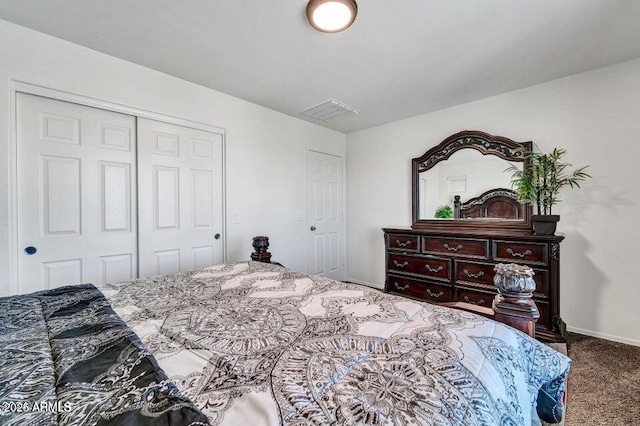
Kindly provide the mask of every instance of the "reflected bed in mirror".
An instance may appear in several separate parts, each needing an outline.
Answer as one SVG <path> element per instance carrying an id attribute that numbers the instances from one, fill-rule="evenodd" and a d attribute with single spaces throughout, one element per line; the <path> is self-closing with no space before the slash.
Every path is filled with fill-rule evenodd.
<path id="1" fill-rule="evenodd" d="M 456 195 L 454 198 L 454 218 L 459 219 L 477 219 L 481 218 L 492 219 L 523 220 L 523 206 L 518 202 L 516 193 L 512 190 L 504 188 L 496 188 L 485 192 L 479 196 L 466 201 L 461 201 L 460 196 Z"/>
<path id="2" fill-rule="evenodd" d="M 456 196 L 463 200 L 469 200 L 483 195 L 491 190 L 499 188 L 510 188 L 512 172 L 504 172 L 507 168 L 513 165 L 522 170 L 523 162 L 508 161 L 496 156 L 486 156 L 474 149 L 463 149 L 454 153 L 446 160 L 441 161 L 429 169 L 419 173 L 420 219 L 434 219 L 436 211 L 444 205 L 454 206 L 454 200 Z M 475 215 L 465 217 L 483 217 Z"/>
<path id="3" fill-rule="evenodd" d="M 464 131 L 451 136 L 419 157 L 412 160 L 413 210 L 413 228 L 436 228 L 447 229 L 453 226 L 509 229 L 530 230 L 531 207 L 518 203 L 514 193 L 510 189 L 512 172 L 504 171 L 511 166 L 515 166 L 523 170 L 528 166 L 521 149 L 531 149 L 531 142 L 516 142 L 504 137 L 495 136 L 479 131 Z M 435 219 L 436 212 L 444 206 L 449 206 L 454 212 L 453 219 Z"/>

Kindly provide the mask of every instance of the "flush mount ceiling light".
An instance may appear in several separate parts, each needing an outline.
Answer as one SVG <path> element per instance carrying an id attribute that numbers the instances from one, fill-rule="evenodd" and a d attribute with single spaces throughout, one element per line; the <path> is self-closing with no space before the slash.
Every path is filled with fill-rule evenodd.
<path id="1" fill-rule="evenodd" d="M 310 0 L 306 9 L 306 15 L 309 22 L 315 29 L 323 32 L 332 33 L 343 31 L 353 23 L 357 14 L 357 5 L 355 0 Z"/>

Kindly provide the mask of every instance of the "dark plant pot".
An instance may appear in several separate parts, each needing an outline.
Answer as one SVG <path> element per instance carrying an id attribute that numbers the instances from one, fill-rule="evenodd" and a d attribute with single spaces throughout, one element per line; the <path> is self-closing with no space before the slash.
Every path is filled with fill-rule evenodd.
<path id="1" fill-rule="evenodd" d="M 556 231 L 557 223 L 560 219 L 560 215 L 532 215 L 531 218 L 533 225 L 533 230 L 535 235 L 554 235 L 555 231 Z"/>

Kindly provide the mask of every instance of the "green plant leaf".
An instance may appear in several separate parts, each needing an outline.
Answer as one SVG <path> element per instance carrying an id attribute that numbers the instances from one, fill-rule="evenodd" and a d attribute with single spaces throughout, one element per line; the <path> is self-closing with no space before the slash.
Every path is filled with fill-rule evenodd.
<path id="1" fill-rule="evenodd" d="M 453 211 L 449 205 L 441 205 L 436 211 L 434 217 L 437 218 L 441 218 L 448 219 L 453 218 Z"/>
<path id="2" fill-rule="evenodd" d="M 585 171 L 589 165 L 570 171 L 572 164 L 561 160 L 566 153 L 566 149 L 555 148 L 550 153 L 546 154 L 529 151 L 523 147 L 516 150 L 523 152 L 523 156 L 528 160 L 528 166 L 526 170 L 521 170 L 513 165 L 504 171 L 512 173 L 511 180 L 512 187 L 519 201 L 524 204 L 535 205 L 537 209 L 537 214 L 551 214 L 552 207 L 562 200 L 557 197 L 563 187 L 580 188 L 580 182 L 592 177 Z"/>

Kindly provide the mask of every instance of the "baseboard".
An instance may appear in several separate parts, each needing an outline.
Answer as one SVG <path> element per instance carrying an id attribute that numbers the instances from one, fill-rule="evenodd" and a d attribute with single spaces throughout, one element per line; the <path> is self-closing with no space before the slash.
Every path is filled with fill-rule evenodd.
<path id="1" fill-rule="evenodd" d="M 567 331 L 599 338 L 612 341 L 640 347 L 640 341 L 603 333 L 593 331 L 574 327 L 567 326 Z"/>
<path id="2" fill-rule="evenodd" d="M 344 281 L 348 282 L 363 285 L 374 288 L 379 290 L 383 290 L 384 286 L 360 280 L 349 278 L 348 278 Z"/>

